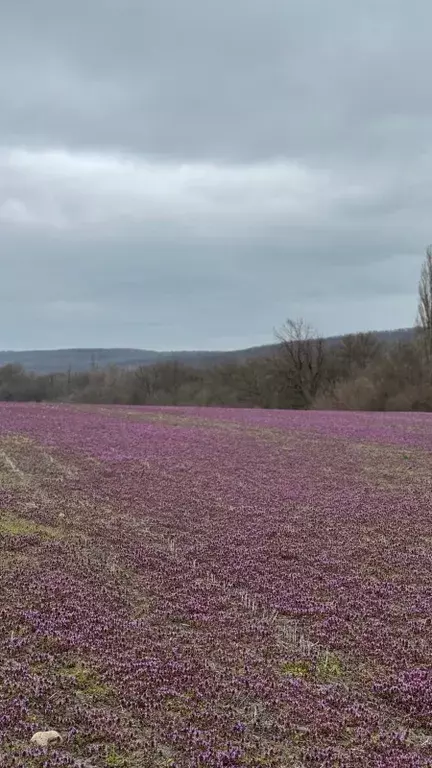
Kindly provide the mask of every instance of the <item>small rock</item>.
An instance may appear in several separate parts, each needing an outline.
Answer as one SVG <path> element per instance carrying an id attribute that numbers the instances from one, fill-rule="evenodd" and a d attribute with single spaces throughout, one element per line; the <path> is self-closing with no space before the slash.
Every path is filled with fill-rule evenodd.
<path id="1" fill-rule="evenodd" d="M 40 731 L 34 734 L 31 739 L 31 743 L 32 743 L 40 747 L 46 748 L 53 743 L 57 743 L 62 741 L 62 737 L 58 732 L 53 730 L 47 731 Z"/>

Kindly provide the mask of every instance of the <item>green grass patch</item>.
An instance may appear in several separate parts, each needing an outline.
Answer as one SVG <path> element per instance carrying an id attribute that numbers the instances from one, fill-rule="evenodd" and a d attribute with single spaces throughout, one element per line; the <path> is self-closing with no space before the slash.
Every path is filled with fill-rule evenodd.
<path id="1" fill-rule="evenodd" d="M 340 659 L 334 654 L 330 652 L 326 652 L 313 660 L 293 660 L 285 662 L 282 666 L 282 673 L 287 676 L 299 679 L 316 680 L 320 682 L 330 682 L 341 678 L 343 674 L 343 668 Z"/>
<path id="2" fill-rule="evenodd" d="M 77 662 L 60 668 L 59 672 L 61 676 L 65 677 L 72 678 L 76 684 L 78 691 L 86 695 L 97 698 L 105 698 L 112 694 L 112 689 L 101 680 L 97 672 L 89 667 L 80 662 Z"/>
<path id="3" fill-rule="evenodd" d="M 316 663 L 315 670 L 314 669 L 315 675 L 320 681 L 328 682 L 342 678 L 343 673 L 343 668 L 340 660 L 334 653 L 328 652 L 321 656 Z"/>
<path id="4" fill-rule="evenodd" d="M 285 662 L 282 666 L 282 670 L 283 674 L 295 678 L 305 678 L 310 676 L 311 670 L 311 666 L 310 662 L 306 661 L 291 661 Z"/>
<path id="5" fill-rule="evenodd" d="M 105 759 L 105 766 L 112 768 L 126 768 L 129 764 L 127 757 L 126 757 L 116 750 L 118 749 L 112 746 L 107 749 L 107 753 Z"/>
<path id="6" fill-rule="evenodd" d="M 23 536 L 36 535 L 44 538 L 57 539 L 62 537 L 62 531 L 53 527 L 40 524 L 26 518 L 19 517 L 5 513 L 0 513 L 0 534 L 5 534 L 11 536 Z"/>

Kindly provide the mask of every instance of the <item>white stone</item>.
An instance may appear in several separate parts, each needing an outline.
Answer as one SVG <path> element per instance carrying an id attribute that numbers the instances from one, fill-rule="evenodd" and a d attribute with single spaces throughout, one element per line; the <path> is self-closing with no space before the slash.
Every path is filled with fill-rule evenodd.
<path id="1" fill-rule="evenodd" d="M 47 731 L 40 731 L 34 734 L 31 739 L 31 743 L 35 744 L 40 747 L 47 748 L 51 744 L 55 742 L 60 742 L 62 739 L 61 735 L 56 731 L 52 730 Z"/>

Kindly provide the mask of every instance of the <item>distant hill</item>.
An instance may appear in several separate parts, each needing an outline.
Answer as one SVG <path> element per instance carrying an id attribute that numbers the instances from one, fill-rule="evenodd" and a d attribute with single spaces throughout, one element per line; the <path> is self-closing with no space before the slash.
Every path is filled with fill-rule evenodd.
<path id="1" fill-rule="evenodd" d="M 149 365 L 170 360 L 175 360 L 188 365 L 202 367 L 229 361 L 242 361 L 253 358 L 269 356 L 275 352 L 277 345 L 272 344 L 227 352 L 221 351 L 197 351 L 159 352 L 151 350 L 146 350 L 122 348 L 38 350 L 20 351 L 0 351 L 0 366 L 11 363 L 22 365 L 26 370 L 41 374 L 72 371 L 79 372 L 88 370 L 92 367 L 104 368 L 111 365 L 127 368 L 133 368 L 142 365 Z M 414 329 L 399 329 L 392 331 L 381 331 L 376 334 L 381 340 L 390 343 L 412 339 Z M 342 336 L 332 337 L 327 340 L 330 344 L 338 344 Z"/>

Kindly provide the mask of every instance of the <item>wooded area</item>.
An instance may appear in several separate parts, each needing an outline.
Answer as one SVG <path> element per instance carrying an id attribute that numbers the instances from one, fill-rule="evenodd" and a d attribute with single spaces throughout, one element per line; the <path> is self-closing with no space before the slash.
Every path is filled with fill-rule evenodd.
<path id="1" fill-rule="evenodd" d="M 392 343 L 383 342 L 372 332 L 344 335 L 339 342 L 330 344 L 302 320 L 288 320 L 276 334 L 277 342 L 273 354 L 244 361 L 194 367 L 173 360 L 128 370 L 113 366 L 102 369 L 95 367 L 87 372 L 38 375 L 27 372 L 20 365 L 6 365 L 0 368 L 0 400 L 15 401 L 55 401 L 141 405 L 187 405 L 274 408 L 421 411 L 432 411 L 432 247 L 428 247 L 420 276 L 417 325 L 411 340 Z"/>

